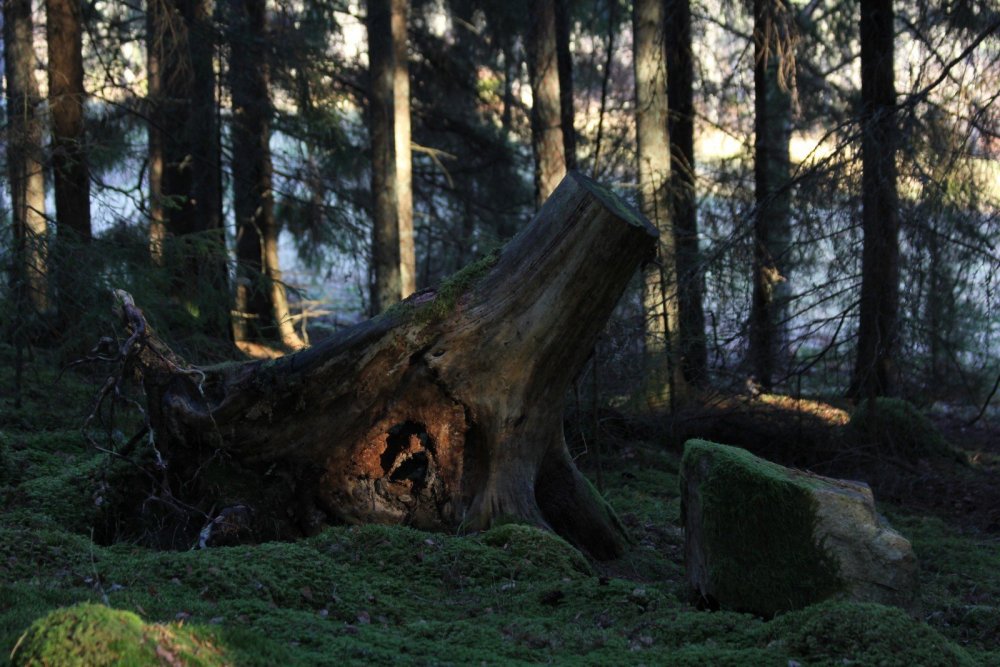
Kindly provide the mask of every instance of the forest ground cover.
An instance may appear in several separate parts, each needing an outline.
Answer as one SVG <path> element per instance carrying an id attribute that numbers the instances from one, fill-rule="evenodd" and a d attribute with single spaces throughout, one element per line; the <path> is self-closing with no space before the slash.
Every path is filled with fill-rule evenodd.
<path id="1" fill-rule="evenodd" d="M 589 562 L 561 539 L 532 528 L 508 523 L 476 535 L 444 535 L 388 526 L 334 527 L 303 541 L 161 552 L 131 543 L 97 544 L 94 528 L 106 493 L 93 480 L 108 458 L 88 445 L 79 431 L 102 377 L 59 371 L 42 352 L 25 368 L 21 407 L 14 407 L 12 350 L 0 347 L 0 500 L 0 656 L 44 656 L 44 633 L 22 637 L 31 624 L 53 610 L 87 602 L 103 607 L 73 607 L 62 620 L 114 657 L 122 639 L 104 636 L 108 624 L 92 620 L 108 609 L 147 651 L 122 658 L 174 664 L 520 664 L 811 664 L 949 665 L 1000 664 L 1000 541 L 994 504 L 1000 452 L 996 431 L 941 424 L 961 457 L 924 457 L 867 445 L 837 406 L 777 399 L 718 399 L 698 411 L 657 418 L 633 418 L 610 412 L 602 417 L 600 477 L 607 495 L 635 542 L 624 558 L 608 563 Z M 698 611 L 689 601 L 685 584 L 677 475 L 682 441 L 696 432 L 785 462 L 871 481 L 881 510 L 913 543 L 921 568 L 920 611 L 913 617 L 892 608 L 837 600 L 766 620 L 739 613 Z M 569 431 L 578 435 L 571 446 L 596 482 L 595 457 L 580 444 L 592 441 L 570 416 Z"/>

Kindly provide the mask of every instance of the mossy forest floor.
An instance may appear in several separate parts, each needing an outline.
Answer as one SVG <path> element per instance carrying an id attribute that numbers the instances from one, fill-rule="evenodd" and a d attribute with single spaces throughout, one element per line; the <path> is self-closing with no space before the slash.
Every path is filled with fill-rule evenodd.
<path id="1" fill-rule="evenodd" d="M 683 578 L 683 536 L 679 526 L 678 445 L 668 438 L 615 438 L 602 462 L 605 493 L 635 538 L 635 547 L 619 562 L 590 563 L 562 540 L 525 526 L 503 525 L 481 534 L 460 536 L 425 533 L 403 527 L 332 527 L 302 542 L 167 552 L 121 543 L 101 547 L 91 537 L 100 494 L 91 481 L 106 457 L 86 445 L 79 430 L 99 383 L 68 372 L 58 381 L 53 367 L 36 358 L 26 371 L 21 408 L 14 408 L 10 349 L 0 349 L 0 606 L 0 660 L 6 660 L 31 623 L 55 609 L 89 601 L 129 615 L 92 607 L 76 607 L 51 633 L 26 636 L 15 653 L 15 662 L 31 654 L 42 664 L 71 630 L 98 648 L 87 655 L 77 646 L 78 665 L 118 656 L 123 664 L 339 665 L 350 664 L 497 664 L 886 665 L 1000 665 L 1000 534 L 956 511 L 931 513 L 924 502 L 909 507 L 902 492 L 879 506 L 912 542 L 921 564 L 922 610 L 916 619 L 890 607 L 831 601 L 767 621 L 738 613 L 698 611 L 688 603 Z M 106 636 L 108 624 L 85 621 L 109 614 L 118 620 L 117 635 Z M 996 453 L 978 452 L 979 460 L 955 468 L 961 476 L 981 461 L 996 462 Z M 920 484 L 920 462 L 907 473 L 914 488 Z"/>

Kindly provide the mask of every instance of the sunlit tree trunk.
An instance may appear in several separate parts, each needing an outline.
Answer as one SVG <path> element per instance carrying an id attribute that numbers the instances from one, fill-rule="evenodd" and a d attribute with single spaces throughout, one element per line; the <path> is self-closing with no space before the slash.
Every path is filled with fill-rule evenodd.
<path id="1" fill-rule="evenodd" d="M 703 273 L 699 248 L 697 216 L 694 144 L 694 106 L 693 101 L 694 67 L 692 45 L 690 4 L 688 0 L 666 0 L 666 24 L 670 30 L 670 37 L 666 42 L 668 80 L 669 132 L 671 160 L 671 211 L 675 234 L 680 360 L 685 382 L 695 386 L 704 385 L 708 379 L 705 322 L 703 307 Z"/>
<path id="2" fill-rule="evenodd" d="M 572 53 L 570 44 L 571 28 L 571 8 L 572 0 L 555 0 L 556 41 L 560 98 L 560 111 L 566 169 L 577 169 L 573 71 Z"/>
<path id="3" fill-rule="evenodd" d="M 395 148 L 398 221 L 399 228 L 401 297 L 405 298 L 416 291 L 416 262 L 413 223 L 413 206 L 411 128 L 408 35 L 407 31 L 409 7 L 409 0 L 392 0 L 392 34 L 394 61 L 393 89 L 394 93 L 393 119 Z"/>
<path id="4" fill-rule="evenodd" d="M 535 162 L 535 181 L 536 207 L 540 207 L 548 197 L 566 173 L 566 160 L 562 127 L 559 72 L 557 52 L 555 0 L 538 0 L 530 4 L 529 26 L 527 40 L 527 60 L 533 100 L 531 114 L 532 145 Z"/>
<path id="5" fill-rule="evenodd" d="M 899 297 L 899 227 L 895 156 L 898 132 L 895 115 L 894 64 L 894 17 L 891 0 L 872 0 L 861 4 L 860 30 L 862 97 L 860 118 L 862 125 L 862 227 L 863 231 L 862 276 L 857 356 L 849 393 L 856 398 L 889 394 L 892 388 L 892 363 L 897 337 L 897 320 Z"/>
<path id="6" fill-rule="evenodd" d="M 370 84 L 369 107 L 369 127 L 372 155 L 372 193 L 373 203 L 371 312 L 376 315 L 399 301 L 401 292 L 401 263 L 394 113 L 395 100 L 394 85 L 396 71 L 392 33 L 392 0 L 369 0 L 367 20 Z"/>
<path id="7" fill-rule="evenodd" d="M 8 173 L 13 213 L 14 240 L 16 253 L 13 280 L 18 295 L 38 313 L 48 310 L 48 271 L 46 249 L 45 189 L 42 150 L 42 129 L 38 117 L 41 101 L 34 73 L 33 28 L 30 0 L 5 0 L 3 4 L 5 77 L 6 81 L 7 146 Z"/>
<path id="8" fill-rule="evenodd" d="M 794 73 L 793 43 L 790 32 L 790 9 L 784 0 L 754 0 L 754 10 L 755 169 L 754 252 L 752 301 L 749 332 L 751 365 L 757 381 L 766 391 L 771 389 L 774 374 L 785 344 L 790 240 L 789 152 L 791 99 L 789 91 Z"/>
<path id="9" fill-rule="evenodd" d="M 640 192 L 643 212 L 659 231 L 658 263 L 647 266 L 644 276 L 643 293 L 646 363 L 646 391 L 648 400 L 656 404 L 672 401 L 682 392 L 683 379 L 678 361 L 679 334 L 674 232 L 670 212 L 670 198 L 669 194 L 671 159 L 668 125 L 667 70 L 665 42 L 664 4 L 658 0 L 635 0 L 633 22 L 636 99 L 637 154 Z"/>
<path id="10" fill-rule="evenodd" d="M 151 244 L 154 260 L 158 258 L 171 274 L 170 292 L 195 318 L 199 330 L 220 338 L 230 337 L 227 255 L 221 215 L 221 179 L 214 54 L 213 4 L 207 0 L 148 0 L 150 60 L 158 79 L 151 86 L 150 130 L 154 155 L 151 159 L 150 188 L 153 219 Z M 157 240 L 159 218 L 163 218 L 162 241 Z"/>
<path id="11" fill-rule="evenodd" d="M 278 258 L 279 227 L 275 219 L 270 142 L 271 112 L 265 0 L 229 0 L 229 38 L 231 49 L 229 77 L 233 111 L 232 138 L 233 209 L 237 223 L 238 284 L 236 290 L 237 317 L 234 321 L 237 338 L 259 342 L 276 341 L 289 349 L 299 349 L 303 344 L 293 328 Z"/>

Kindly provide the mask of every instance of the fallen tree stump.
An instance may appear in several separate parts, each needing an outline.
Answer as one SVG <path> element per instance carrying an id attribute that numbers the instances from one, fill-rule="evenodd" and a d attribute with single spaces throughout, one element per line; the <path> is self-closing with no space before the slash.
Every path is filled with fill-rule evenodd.
<path id="1" fill-rule="evenodd" d="M 657 231 L 639 214 L 592 180 L 571 172 L 531 223 L 501 250 L 460 272 L 437 290 L 421 291 L 382 315 L 344 331 L 308 349 L 277 359 L 196 369 L 160 342 L 129 294 L 119 291 L 120 311 L 130 336 L 119 352 L 120 376 L 138 375 L 145 396 L 148 448 L 131 441 L 133 451 L 146 451 L 145 473 L 154 484 L 123 499 L 130 511 L 156 514 L 143 525 L 152 540 L 176 546 L 291 537 L 316 531 L 326 522 L 409 524 L 422 529 L 479 530 L 506 519 L 549 528 L 598 559 L 618 556 L 627 537 L 611 510 L 573 464 L 563 437 L 563 410 L 566 393 L 637 267 L 654 255 Z"/>

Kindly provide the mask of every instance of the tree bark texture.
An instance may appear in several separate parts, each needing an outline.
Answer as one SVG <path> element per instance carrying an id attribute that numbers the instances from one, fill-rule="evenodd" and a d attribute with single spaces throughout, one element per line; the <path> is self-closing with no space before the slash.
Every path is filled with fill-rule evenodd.
<path id="1" fill-rule="evenodd" d="M 555 0 L 538 0 L 530 4 L 529 26 L 527 40 L 527 61 L 532 93 L 531 123 L 533 152 L 535 161 L 535 176 L 536 207 L 540 208 L 566 173 L 566 163 L 562 125 L 559 72 L 557 50 Z"/>
<path id="2" fill-rule="evenodd" d="M 89 172 L 86 156 L 83 115 L 85 94 L 83 80 L 81 3 L 74 0 L 46 0 L 47 20 L 46 28 L 48 51 L 48 93 L 52 127 L 52 159 L 57 228 L 60 237 L 67 237 L 70 242 L 89 242 L 92 236 L 90 211 Z"/>
<path id="3" fill-rule="evenodd" d="M 238 339 L 260 342 L 274 341 L 292 350 L 302 348 L 302 343 L 293 327 L 278 257 L 279 228 L 274 213 L 270 140 L 271 103 L 269 93 L 269 65 L 267 57 L 266 8 L 264 0 L 229 0 L 231 51 L 229 77 L 233 110 L 232 139 L 233 208 L 237 223 L 237 276 L 236 303 L 238 314 L 234 322 Z"/>
<path id="4" fill-rule="evenodd" d="M 391 310 L 304 351 L 275 360 L 193 369 L 159 343 L 128 296 L 120 292 L 130 340 L 123 346 L 124 367 L 140 371 L 163 484 L 157 492 L 164 499 L 168 488 L 186 507 L 249 508 L 260 535 L 309 531 L 325 521 L 403 523 L 426 529 L 484 529 L 498 520 L 516 520 L 550 528 L 598 558 L 618 556 L 627 538 L 615 516 L 572 463 L 563 436 L 563 410 L 567 391 L 638 265 L 654 255 L 657 230 L 603 187 L 572 171 L 530 224 L 499 252 L 463 270 L 436 291 L 422 291 Z M 265 498 L 281 497 L 280 512 L 267 513 Z M 236 473 L 230 485 L 220 484 L 219 466 Z"/>
<path id="5" fill-rule="evenodd" d="M 150 86 L 151 154 L 150 184 L 152 211 L 151 247 L 155 260 L 161 252 L 160 262 L 171 272 L 171 294 L 197 317 L 202 328 L 221 338 L 230 336 L 228 297 L 220 300 L 219 295 L 229 295 L 226 247 L 221 215 L 221 177 L 214 60 L 215 36 L 212 21 L 213 4 L 206 0 L 148 0 L 150 73 L 157 76 Z M 162 241 L 156 238 L 162 231 Z"/>
<path id="6" fill-rule="evenodd" d="M 393 112 L 397 198 L 397 215 L 399 231 L 401 297 L 405 298 L 417 291 L 416 262 L 413 220 L 413 200 L 410 95 L 408 37 L 409 0 L 392 0 L 391 27 L 394 59 L 393 92 L 394 101 Z"/>
<path id="7" fill-rule="evenodd" d="M 677 394 L 682 393 L 683 378 L 677 356 L 680 348 L 674 234 L 671 216 L 669 195 L 671 159 L 668 131 L 668 109 L 664 11 L 663 3 L 658 0 L 636 0 L 633 12 L 634 56 L 636 102 L 637 154 L 640 192 L 643 212 L 659 230 L 658 265 L 649 265 L 644 274 L 643 295 L 644 332 L 647 372 L 647 398 L 656 405 L 675 400 Z"/>
<path id="8" fill-rule="evenodd" d="M 672 35 L 666 42 L 668 81 L 669 132 L 671 161 L 671 213 L 674 227 L 678 292 L 678 324 L 680 332 L 680 361 L 685 380 L 689 385 L 698 386 L 706 384 L 708 379 L 707 354 L 703 305 L 703 279 L 698 236 L 693 128 L 694 111 L 693 96 L 694 74 L 690 5 L 688 0 L 666 0 L 666 23 Z"/>
<path id="9" fill-rule="evenodd" d="M 392 0 L 369 0 L 367 21 L 370 85 L 369 108 L 369 127 L 372 155 L 373 228 L 372 233 L 372 271 L 371 310 L 373 314 L 383 312 L 399 301 L 401 293 L 401 264 L 397 172 L 394 117 L 395 95 L 394 91 L 395 69 L 394 46 L 392 36 Z"/>
<path id="10" fill-rule="evenodd" d="M 775 371 L 786 343 L 784 329 L 787 316 L 788 273 L 791 236 L 789 177 L 790 169 L 789 146 L 791 130 L 791 99 L 788 82 L 780 75 L 789 69 L 789 59 L 793 59 L 789 9 L 783 0 L 754 0 L 754 15 L 755 163 L 754 255 L 753 290 L 750 321 L 750 360 L 757 382 L 767 391 L 771 390 Z"/>
<path id="11" fill-rule="evenodd" d="M 3 3 L 5 76 L 6 80 L 7 146 L 8 173 L 13 213 L 14 241 L 16 254 L 13 281 L 24 304 L 39 313 L 47 312 L 49 305 L 46 236 L 44 165 L 42 146 L 42 129 L 38 114 L 42 103 L 34 73 L 33 28 L 30 0 L 7 0 Z"/>
<path id="12" fill-rule="evenodd" d="M 861 398 L 889 394 L 892 388 L 892 360 L 896 343 L 899 294 L 899 227 L 895 157 L 897 141 L 896 108 L 894 84 L 894 17 L 891 0 L 874 0 L 862 3 L 860 21 L 862 98 L 860 115 L 862 126 L 862 227 L 863 231 L 862 276 L 857 356 L 849 394 Z"/>

